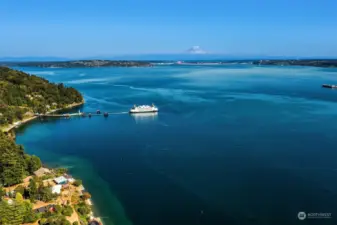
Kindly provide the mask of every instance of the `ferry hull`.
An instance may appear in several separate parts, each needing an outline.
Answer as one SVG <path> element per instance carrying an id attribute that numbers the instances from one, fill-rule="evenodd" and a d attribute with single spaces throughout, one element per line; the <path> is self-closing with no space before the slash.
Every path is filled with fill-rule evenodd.
<path id="1" fill-rule="evenodd" d="M 159 111 L 157 110 L 153 110 L 139 111 L 131 110 L 128 112 L 132 114 L 141 113 L 154 113 Z"/>

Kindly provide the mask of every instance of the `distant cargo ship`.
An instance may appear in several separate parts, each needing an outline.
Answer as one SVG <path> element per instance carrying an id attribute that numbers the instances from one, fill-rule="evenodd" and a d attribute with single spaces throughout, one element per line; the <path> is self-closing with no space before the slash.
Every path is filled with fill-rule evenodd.
<path id="1" fill-rule="evenodd" d="M 129 113 L 145 113 L 154 112 L 158 112 L 158 109 L 153 103 L 152 106 L 146 105 L 142 105 L 140 106 L 134 105 L 134 107 L 130 109 Z"/>

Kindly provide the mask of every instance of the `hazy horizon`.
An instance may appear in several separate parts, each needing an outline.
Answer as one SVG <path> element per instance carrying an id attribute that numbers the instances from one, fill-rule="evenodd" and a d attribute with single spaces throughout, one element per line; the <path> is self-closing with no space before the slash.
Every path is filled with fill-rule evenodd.
<path id="1" fill-rule="evenodd" d="M 77 57 L 66 57 L 44 56 L 33 56 L 11 57 L 0 57 L 0 62 L 43 62 L 62 61 L 85 60 L 123 60 L 158 61 L 180 61 L 178 60 L 187 61 L 191 60 L 198 61 L 196 60 L 204 61 L 212 61 L 251 60 L 285 60 L 308 59 L 313 59 L 322 60 L 326 59 L 329 60 L 336 59 L 337 57 L 321 56 L 279 56 L 257 55 L 246 55 L 238 56 L 234 55 L 212 54 L 188 54 L 128 54 L 113 56 L 99 56 Z"/>

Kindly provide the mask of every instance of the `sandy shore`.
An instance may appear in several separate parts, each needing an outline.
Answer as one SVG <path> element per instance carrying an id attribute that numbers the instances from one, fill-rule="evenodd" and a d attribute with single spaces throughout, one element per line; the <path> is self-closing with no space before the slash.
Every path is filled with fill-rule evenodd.
<path id="1" fill-rule="evenodd" d="M 32 116 L 27 118 L 26 118 L 22 120 L 16 121 L 15 124 L 11 124 L 7 126 L 2 128 L 1 130 L 4 132 L 8 132 L 14 128 L 18 126 L 20 126 L 28 122 L 37 118 L 37 116 Z M 55 109 L 48 112 L 45 114 L 51 114 L 62 110 L 69 109 L 82 105 L 86 102 L 83 100 L 82 102 L 78 103 L 74 103 L 69 105 L 64 108 L 59 109 Z"/>

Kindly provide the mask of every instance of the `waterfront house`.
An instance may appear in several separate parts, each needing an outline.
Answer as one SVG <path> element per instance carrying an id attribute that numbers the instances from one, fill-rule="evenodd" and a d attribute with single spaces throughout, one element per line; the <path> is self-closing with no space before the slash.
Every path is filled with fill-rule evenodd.
<path id="1" fill-rule="evenodd" d="M 38 177 L 42 177 L 44 175 L 51 173 L 51 171 L 49 169 L 42 167 L 41 168 L 35 171 L 34 174 L 35 175 Z"/>
<path id="2" fill-rule="evenodd" d="M 69 181 L 63 176 L 59 176 L 61 177 L 54 178 L 54 182 L 57 184 L 65 184 Z"/>

